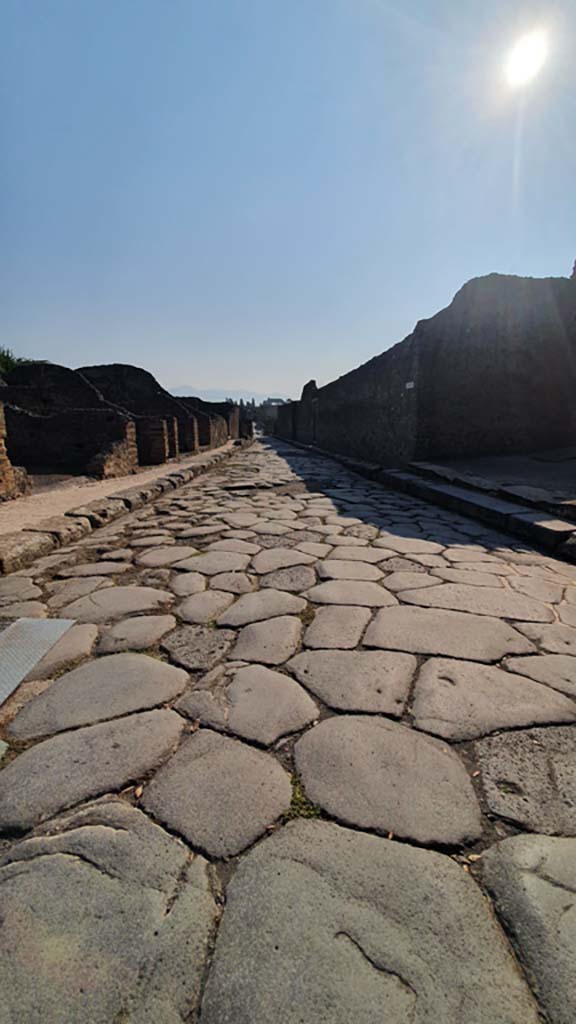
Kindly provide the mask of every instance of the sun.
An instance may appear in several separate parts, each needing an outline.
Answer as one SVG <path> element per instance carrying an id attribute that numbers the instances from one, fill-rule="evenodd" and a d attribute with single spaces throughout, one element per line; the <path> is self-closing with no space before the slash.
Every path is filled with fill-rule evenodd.
<path id="1" fill-rule="evenodd" d="M 523 35 L 511 49 L 506 59 L 504 71 L 507 82 L 512 87 L 520 87 L 525 85 L 533 79 L 539 72 L 547 59 L 549 46 L 547 33 L 542 30 L 536 30 Z"/>

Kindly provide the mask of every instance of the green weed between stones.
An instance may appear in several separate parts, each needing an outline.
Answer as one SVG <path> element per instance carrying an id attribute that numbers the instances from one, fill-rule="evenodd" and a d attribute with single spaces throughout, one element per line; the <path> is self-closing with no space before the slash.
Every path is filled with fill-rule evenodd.
<path id="1" fill-rule="evenodd" d="M 284 822 L 298 818 L 319 818 L 321 814 L 320 809 L 309 800 L 304 791 L 301 782 L 295 774 L 292 778 L 292 795 L 290 807 L 283 817 Z"/>

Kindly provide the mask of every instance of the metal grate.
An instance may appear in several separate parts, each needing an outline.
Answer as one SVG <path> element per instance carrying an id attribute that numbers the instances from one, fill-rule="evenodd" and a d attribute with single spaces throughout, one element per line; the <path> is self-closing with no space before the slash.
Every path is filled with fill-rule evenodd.
<path id="1" fill-rule="evenodd" d="M 4 703 L 17 687 L 48 652 L 74 624 L 74 620 L 20 618 L 0 631 L 0 705 Z"/>

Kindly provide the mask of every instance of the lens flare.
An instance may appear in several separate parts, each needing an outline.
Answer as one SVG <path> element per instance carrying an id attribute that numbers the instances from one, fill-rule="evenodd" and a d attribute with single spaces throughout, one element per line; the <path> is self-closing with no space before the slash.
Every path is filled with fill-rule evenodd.
<path id="1" fill-rule="evenodd" d="M 535 30 L 521 37 L 512 48 L 507 57 L 505 64 L 505 76 L 508 83 L 511 87 L 520 87 L 528 83 L 538 74 L 545 62 L 548 55 L 548 38 L 546 32 L 539 30 Z"/>

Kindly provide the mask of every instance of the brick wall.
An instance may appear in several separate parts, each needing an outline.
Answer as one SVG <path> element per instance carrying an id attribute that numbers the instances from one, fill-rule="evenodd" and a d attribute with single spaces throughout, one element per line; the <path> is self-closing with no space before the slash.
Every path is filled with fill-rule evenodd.
<path id="1" fill-rule="evenodd" d="M 113 410 L 92 410 L 60 412 L 49 416 L 41 416 L 16 408 L 6 407 L 6 415 L 8 455 L 13 463 L 25 465 L 30 471 L 48 471 L 95 475 L 103 477 L 122 475 L 136 471 L 138 464 L 135 424 L 129 418 Z"/>

